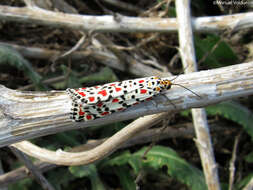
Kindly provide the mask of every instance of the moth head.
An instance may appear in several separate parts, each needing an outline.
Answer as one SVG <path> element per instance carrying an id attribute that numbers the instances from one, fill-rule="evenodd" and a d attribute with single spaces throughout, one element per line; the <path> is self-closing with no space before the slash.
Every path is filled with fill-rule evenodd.
<path id="1" fill-rule="evenodd" d="M 172 82 L 169 80 L 160 80 L 160 85 L 161 85 L 163 89 L 167 89 L 167 90 L 171 88 Z"/>

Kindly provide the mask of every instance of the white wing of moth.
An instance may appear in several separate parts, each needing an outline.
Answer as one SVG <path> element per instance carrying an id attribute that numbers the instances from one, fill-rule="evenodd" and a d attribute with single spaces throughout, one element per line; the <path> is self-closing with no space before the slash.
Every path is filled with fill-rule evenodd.
<path id="1" fill-rule="evenodd" d="M 171 82 L 173 80 L 162 79 L 158 77 L 153 76 L 151 77 L 143 78 L 131 80 L 127 80 L 120 82 L 115 82 L 103 85 L 96 86 L 92 87 L 73 89 L 68 88 L 66 91 L 72 99 L 72 103 L 71 114 L 70 118 L 75 121 L 84 121 L 93 120 L 97 118 L 100 118 L 118 111 L 121 111 L 131 106 L 139 104 L 141 102 L 146 101 L 166 90 L 170 89 L 172 85 L 177 85 L 184 88 L 188 90 L 197 96 L 201 97 L 189 89 L 179 84 L 175 84 Z"/>

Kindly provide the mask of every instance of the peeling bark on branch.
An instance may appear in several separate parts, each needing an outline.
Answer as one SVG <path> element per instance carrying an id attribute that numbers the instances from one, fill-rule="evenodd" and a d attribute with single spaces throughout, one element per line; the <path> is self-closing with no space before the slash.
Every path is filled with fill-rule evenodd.
<path id="1" fill-rule="evenodd" d="M 115 19 L 115 17 L 107 15 L 105 16 L 93 16 L 72 14 L 68 14 L 59 12 L 55 12 L 42 9 L 35 7 L 33 9 L 26 7 L 18 7 L 0 6 L 0 20 L 11 21 L 26 23 L 24 22 L 56 27 L 73 29 L 85 31 L 102 32 L 177 32 L 177 22 L 175 18 L 143 18 L 135 17 L 119 16 L 119 19 Z M 241 14 L 237 14 L 225 16 L 201 17 L 193 19 L 193 30 L 200 32 L 217 32 L 221 31 L 225 29 L 232 29 L 237 30 L 252 27 L 253 23 L 252 16 L 253 18 L 253 13 L 243 13 Z"/>
<path id="2" fill-rule="evenodd" d="M 73 123 L 69 118 L 69 113 L 71 105 L 71 101 L 67 94 L 63 91 L 39 92 L 22 92 L 9 89 L 0 85 L 0 145 L 1 147 L 23 140 L 56 133 L 63 131 L 85 127 L 98 125 L 102 125 L 114 122 L 135 118 L 146 115 L 167 111 L 178 111 L 184 109 L 195 107 L 201 107 L 237 97 L 253 94 L 253 62 L 242 64 L 216 69 L 198 72 L 179 76 L 174 83 L 181 84 L 189 88 L 201 96 L 201 99 L 190 92 L 178 86 L 174 86 L 164 94 L 155 98 L 154 100 L 140 104 L 125 111 L 116 113 L 106 117 L 89 122 Z M 176 104 L 176 109 L 171 103 Z"/>

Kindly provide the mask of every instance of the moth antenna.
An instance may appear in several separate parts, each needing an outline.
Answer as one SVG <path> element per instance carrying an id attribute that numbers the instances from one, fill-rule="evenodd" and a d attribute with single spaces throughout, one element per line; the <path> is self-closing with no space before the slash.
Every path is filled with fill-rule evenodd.
<path id="1" fill-rule="evenodd" d="M 189 65 L 187 65 L 184 69 L 183 67 L 183 71 L 181 71 L 178 75 L 174 77 L 171 81 L 173 81 L 177 78 L 182 74 L 183 74 L 186 69 L 187 69 Z"/>
<path id="2" fill-rule="evenodd" d="M 169 81 L 173 81 L 179 77 L 181 75 L 178 75 L 176 76 L 172 79 Z"/>
<path id="3" fill-rule="evenodd" d="M 171 84 L 173 85 L 177 85 L 191 92 L 200 98 L 202 98 L 202 97 L 193 91 L 186 87 L 180 84 Z"/>

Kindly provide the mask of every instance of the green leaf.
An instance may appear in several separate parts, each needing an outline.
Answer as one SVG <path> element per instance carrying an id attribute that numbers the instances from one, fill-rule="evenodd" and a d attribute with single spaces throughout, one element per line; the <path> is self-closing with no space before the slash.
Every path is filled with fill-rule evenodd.
<path id="1" fill-rule="evenodd" d="M 19 189 L 24 190 L 29 190 L 33 182 L 34 181 L 30 178 L 26 178 L 24 179 L 23 179 L 19 181 L 16 183 L 8 185 L 8 190 L 15 190 Z"/>
<path id="2" fill-rule="evenodd" d="M 80 178 L 85 177 L 87 177 L 97 175 L 96 172 L 96 167 L 92 164 L 88 165 L 74 166 L 70 166 L 69 168 L 69 171 L 75 176 Z"/>
<path id="3" fill-rule="evenodd" d="M 250 173 L 250 174 L 243 178 L 240 182 L 235 185 L 235 190 L 240 190 L 244 188 L 251 180 L 253 177 L 253 173 Z"/>
<path id="4" fill-rule="evenodd" d="M 207 189 L 203 173 L 198 169 L 194 167 L 189 164 L 183 159 L 179 157 L 175 151 L 169 148 L 160 146 L 155 146 L 147 153 L 146 157 L 145 164 L 146 165 L 155 169 L 160 169 L 164 167 L 165 165 L 167 168 L 167 173 L 171 176 L 175 178 L 188 186 L 193 190 L 202 190 Z M 146 149 L 147 148 L 143 148 L 143 149 L 134 154 L 134 156 L 138 156 L 141 157 L 144 153 Z"/>
<path id="5" fill-rule="evenodd" d="M 113 123 L 106 125 L 105 125 L 101 127 L 100 127 L 98 132 L 96 132 L 97 136 L 98 134 L 100 138 L 110 137 L 111 136 L 126 126 L 127 125 L 123 122 L 115 122 L 117 123 Z"/>
<path id="6" fill-rule="evenodd" d="M 113 158 L 109 159 L 111 160 L 106 160 L 102 161 L 100 166 L 101 168 L 105 167 L 118 166 L 123 166 L 129 164 L 134 169 L 134 173 L 137 174 L 141 170 L 142 166 L 142 158 L 141 160 L 139 156 L 133 156 L 129 151 L 125 151 L 123 152 L 115 153 Z"/>
<path id="7" fill-rule="evenodd" d="M 244 158 L 247 162 L 252 163 L 253 163 L 253 152 L 250 153 Z"/>
<path id="8" fill-rule="evenodd" d="M 218 67 L 222 67 L 227 65 L 231 65 L 236 63 L 238 59 L 236 55 L 227 43 L 223 41 L 221 41 L 215 49 L 213 52 L 212 49 L 220 40 L 220 37 L 214 35 L 208 34 L 206 38 L 203 39 L 195 35 L 195 39 L 196 55 L 198 60 L 199 60 L 208 53 L 209 53 L 205 60 L 204 60 L 203 64 L 208 66 L 212 68 Z"/>
<path id="9" fill-rule="evenodd" d="M 129 166 L 130 164 L 133 169 L 135 174 L 138 174 L 141 170 L 143 167 L 143 159 L 139 159 L 141 158 L 138 156 L 131 156 L 131 158 L 129 160 Z"/>
<path id="10" fill-rule="evenodd" d="M 135 179 L 131 176 L 130 169 L 126 166 L 123 166 L 119 167 L 115 167 L 114 170 L 117 176 L 119 177 L 120 183 L 122 186 L 124 190 L 135 190 L 136 188 Z"/>
<path id="11" fill-rule="evenodd" d="M 126 151 L 119 153 L 115 153 L 113 158 L 109 160 L 105 160 L 107 161 L 101 163 L 101 167 L 114 166 L 120 166 L 128 164 L 129 158 L 131 158 L 132 154 L 128 151 Z"/>
<path id="12" fill-rule="evenodd" d="M 104 67 L 101 71 L 98 72 L 85 77 L 80 78 L 80 82 L 82 83 L 93 82 L 91 83 L 98 82 L 102 83 L 107 82 L 113 82 L 119 79 L 117 77 L 114 73 L 113 70 L 108 67 Z"/>
<path id="13" fill-rule="evenodd" d="M 180 112 L 180 115 L 185 117 L 189 117 L 191 113 L 191 110 L 189 109 L 185 110 L 184 110 Z"/>
<path id="14" fill-rule="evenodd" d="M 63 70 L 65 76 L 67 76 L 67 79 L 64 81 L 59 82 L 52 84 L 55 89 L 63 89 L 67 87 L 72 88 L 77 88 L 83 86 L 82 83 L 89 83 L 93 84 L 96 83 L 100 83 L 102 84 L 108 82 L 112 82 L 117 80 L 117 78 L 113 71 L 113 70 L 107 67 L 104 68 L 99 72 L 83 77 L 80 78 L 77 73 L 71 70 L 69 70 L 69 68 L 64 65 L 61 65 L 61 69 Z"/>
<path id="15" fill-rule="evenodd" d="M 253 115 L 251 111 L 244 106 L 243 106 L 240 104 L 233 101 L 227 101 L 219 104 L 213 105 L 206 108 L 208 114 L 213 115 L 217 115 L 217 114 L 222 116 L 225 118 L 235 122 L 243 126 L 243 127 L 247 133 L 251 136 L 251 137 L 253 141 Z"/>
<path id="16" fill-rule="evenodd" d="M 71 181 L 75 179 L 75 177 L 65 168 L 67 167 L 61 167 L 47 172 L 47 178 L 52 185 L 58 190 L 63 189 L 64 186 L 68 186 L 68 185 Z M 39 189 L 37 188 L 32 188 L 35 189 Z M 32 189 L 31 187 L 30 189 Z"/>
<path id="17" fill-rule="evenodd" d="M 62 82 L 60 82 L 56 84 L 58 88 L 62 88 L 64 89 L 65 87 L 74 88 L 80 87 L 82 86 L 78 77 L 76 73 L 68 70 L 70 69 L 64 65 L 61 65 L 61 69 L 63 70 L 65 76 L 68 76 L 66 80 Z"/>
<path id="18" fill-rule="evenodd" d="M 15 67 L 19 70 L 23 71 L 32 81 L 34 84 L 39 85 L 42 77 L 35 71 L 33 69 L 30 63 L 25 59 L 15 50 L 9 47 L 5 46 L 0 46 L 0 64 L 8 64 Z"/>
<path id="19" fill-rule="evenodd" d="M 64 145 L 62 144 L 66 145 L 71 146 L 76 146 L 80 145 L 80 142 L 78 142 L 78 138 L 77 138 L 79 135 L 80 131 L 67 131 L 69 132 L 64 132 L 56 134 L 54 136 L 55 142 L 56 140 L 59 144 Z"/>
<path id="20" fill-rule="evenodd" d="M 249 109 L 242 105 L 233 101 L 226 101 L 215 105 L 209 106 L 205 108 L 206 110 L 208 115 L 211 115 L 216 116 L 214 115 L 219 115 L 227 119 L 235 122 L 241 125 L 242 125 L 245 130 L 251 137 L 253 140 L 253 114 Z M 191 112 L 189 111 L 191 110 L 185 110 L 179 113 L 183 116 L 189 116 Z"/>
<path id="21" fill-rule="evenodd" d="M 99 177 L 98 173 L 97 172 L 96 166 L 93 164 L 88 165 L 74 166 L 69 167 L 69 171 L 75 176 L 80 178 L 84 177 L 88 177 L 90 179 L 92 187 L 92 189 L 97 190 L 104 190 L 105 188 L 102 182 Z"/>
<path id="22" fill-rule="evenodd" d="M 154 146 L 148 153 L 146 156 L 146 161 L 141 158 L 147 148 L 143 148 L 143 149 L 133 154 L 127 151 L 121 154 L 116 156 L 110 160 L 104 162 L 102 166 L 106 167 L 115 166 L 122 166 L 128 164 L 133 168 L 135 173 L 138 174 L 141 170 L 141 169 L 149 167 L 157 170 L 162 168 L 167 167 L 167 173 L 171 176 L 190 187 L 194 190 L 203 190 L 207 189 L 204 177 L 202 172 L 198 169 L 194 167 L 189 164 L 183 159 L 179 157 L 175 151 L 169 148 L 160 146 Z"/>

